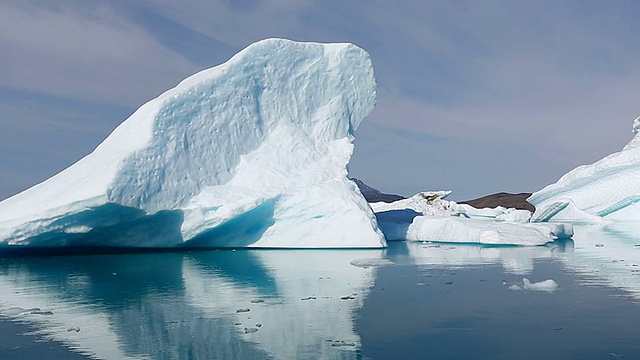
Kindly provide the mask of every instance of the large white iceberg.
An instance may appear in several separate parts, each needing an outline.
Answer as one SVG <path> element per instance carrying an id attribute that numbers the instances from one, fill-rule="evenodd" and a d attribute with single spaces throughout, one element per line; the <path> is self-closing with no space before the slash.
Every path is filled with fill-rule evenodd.
<path id="1" fill-rule="evenodd" d="M 269 39 L 252 44 L 224 64 L 195 74 L 137 110 L 90 154 L 57 175 L 0 203 L 0 243 L 6 245 L 51 246 L 84 246 L 91 245 L 153 247 L 191 246 L 196 247 L 382 247 L 387 245 L 370 208 L 354 183 L 347 179 L 346 166 L 352 153 L 354 131 L 375 106 L 375 79 L 370 58 L 365 51 L 352 44 L 301 43 L 280 39 Z"/>
<path id="2" fill-rule="evenodd" d="M 580 166 L 564 175 L 556 182 L 533 194 L 527 201 L 536 206 L 536 211 L 533 216 L 532 221 L 555 221 L 597 223 L 617 221 L 640 221 L 640 116 L 633 121 L 633 130 L 636 134 L 632 140 L 619 152 L 610 155 L 592 164 Z"/>

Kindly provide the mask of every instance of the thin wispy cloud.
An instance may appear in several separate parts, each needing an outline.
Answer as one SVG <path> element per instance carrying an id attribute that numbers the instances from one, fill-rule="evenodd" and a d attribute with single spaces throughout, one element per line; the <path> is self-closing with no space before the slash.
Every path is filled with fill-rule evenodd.
<path id="1" fill-rule="evenodd" d="M 354 42 L 371 53 L 379 86 L 378 106 L 358 131 L 357 148 L 349 171 L 383 190 L 408 194 L 425 189 L 453 189 L 453 198 L 462 199 L 499 191 L 534 191 L 555 180 L 566 171 L 620 149 L 630 137 L 630 122 L 640 111 L 640 72 L 635 64 L 640 52 L 640 26 L 634 17 L 640 10 L 640 5 L 632 1 L 603 2 L 599 1 L 445 1 L 411 2 L 367 1 L 367 7 L 356 1 L 215 1 L 195 0 L 179 3 L 167 0 L 92 2 L 69 0 L 57 2 L 32 1 L 0 5 L 1 91 L 13 91 L 44 106 L 56 103 L 55 98 L 83 101 L 83 107 L 64 102 L 56 114 L 69 113 L 68 136 L 52 134 L 45 143 L 65 147 L 69 138 L 87 131 L 94 123 L 103 137 L 137 107 L 202 67 L 217 65 L 250 43 L 268 37 L 283 37 L 306 41 Z M 39 149 L 22 150 L 0 144 L 0 152 L 29 164 Z M 0 103 L 0 124 L 7 128 L 21 110 Z M 42 114 L 20 117 L 33 126 L 48 126 Z M 23 167 L 25 186 L 44 177 Z M 0 198 L 20 189 L 0 182 Z M 64 163 L 76 160 L 89 151 L 83 153 L 60 155 Z M 120 106 L 106 111 L 99 109 L 104 102 Z M 74 128 L 74 120 L 87 117 L 85 125 Z M 92 102 L 101 116 L 90 117 Z M 52 97 L 40 101 L 36 94 L 47 94 Z"/>
<path id="2" fill-rule="evenodd" d="M 107 6 L 97 6 L 91 9 L 78 9 L 68 6 L 52 9 L 28 3 L 0 3 L 0 45 L 3 55 L 0 59 L 1 76 L 0 87 L 39 92 L 67 98 L 132 105 L 147 100 L 156 94 L 158 88 L 171 86 L 198 68 L 173 51 L 162 46 L 143 30 L 120 16 Z"/>

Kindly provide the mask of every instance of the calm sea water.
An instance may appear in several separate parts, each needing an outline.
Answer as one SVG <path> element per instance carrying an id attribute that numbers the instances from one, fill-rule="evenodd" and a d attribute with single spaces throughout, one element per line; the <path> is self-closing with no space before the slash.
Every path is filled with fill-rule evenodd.
<path id="1" fill-rule="evenodd" d="M 548 359 L 640 359 L 640 226 L 629 224 L 613 228 L 577 227 L 575 241 L 540 247 L 492 247 L 394 242 L 385 250 L 228 250 L 182 253 L 37 257 L 4 257 L 0 262 L 0 359 L 44 358 L 49 359 L 103 358 L 108 359 Z M 534 282 L 553 279 L 560 287 L 552 292 L 508 289 L 512 285 L 522 286 L 523 276 Z"/>

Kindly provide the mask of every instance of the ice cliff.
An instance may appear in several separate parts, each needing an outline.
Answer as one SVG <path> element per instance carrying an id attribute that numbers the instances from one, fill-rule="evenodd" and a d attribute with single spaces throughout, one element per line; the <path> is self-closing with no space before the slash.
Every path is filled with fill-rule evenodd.
<path id="1" fill-rule="evenodd" d="M 90 154 L 57 175 L 0 203 L 0 244 L 7 245 L 51 246 L 84 246 L 89 245 L 155 247 L 383 247 L 386 243 L 371 210 L 354 183 L 347 179 L 346 167 L 352 153 L 354 131 L 375 106 L 375 81 L 371 60 L 366 52 L 352 44 L 299 43 L 281 39 L 269 39 L 252 44 L 222 65 L 195 74 L 138 109 Z"/>
<path id="2" fill-rule="evenodd" d="M 556 182 L 533 194 L 528 200 L 537 209 L 533 216 L 532 221 L 553 221 L 597 223 L 605 223 L 615 221 L 640 221 L 640 116 L 633 121 L 634 138 L 619 152 L 610 155 L 592 164 L 580 166 L 564 175 Z"/>

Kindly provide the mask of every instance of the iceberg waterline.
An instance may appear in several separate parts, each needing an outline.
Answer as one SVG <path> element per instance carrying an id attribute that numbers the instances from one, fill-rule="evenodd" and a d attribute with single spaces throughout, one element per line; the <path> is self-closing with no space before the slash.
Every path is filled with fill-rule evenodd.
<path id="1" fill-rule="evenodd" d="M 386 243 L 372 211 L 354 183 L 347 179 L 346 166 L 352 154 L 354 131 L 374 107 L 376 98 L 374 73 L 368 53 L 352 44 L 301 43 L 280 39 L 269 39 L 252 44 L 224 64 L 195 74 L 137 110 L 89 155 L 55 176 L 0 203 L 0 241 L 5 245 L 48 246 L 73 246 L 96 245 L 150 247 L 194 246 L 199 247 L 385 247 Z"/>

